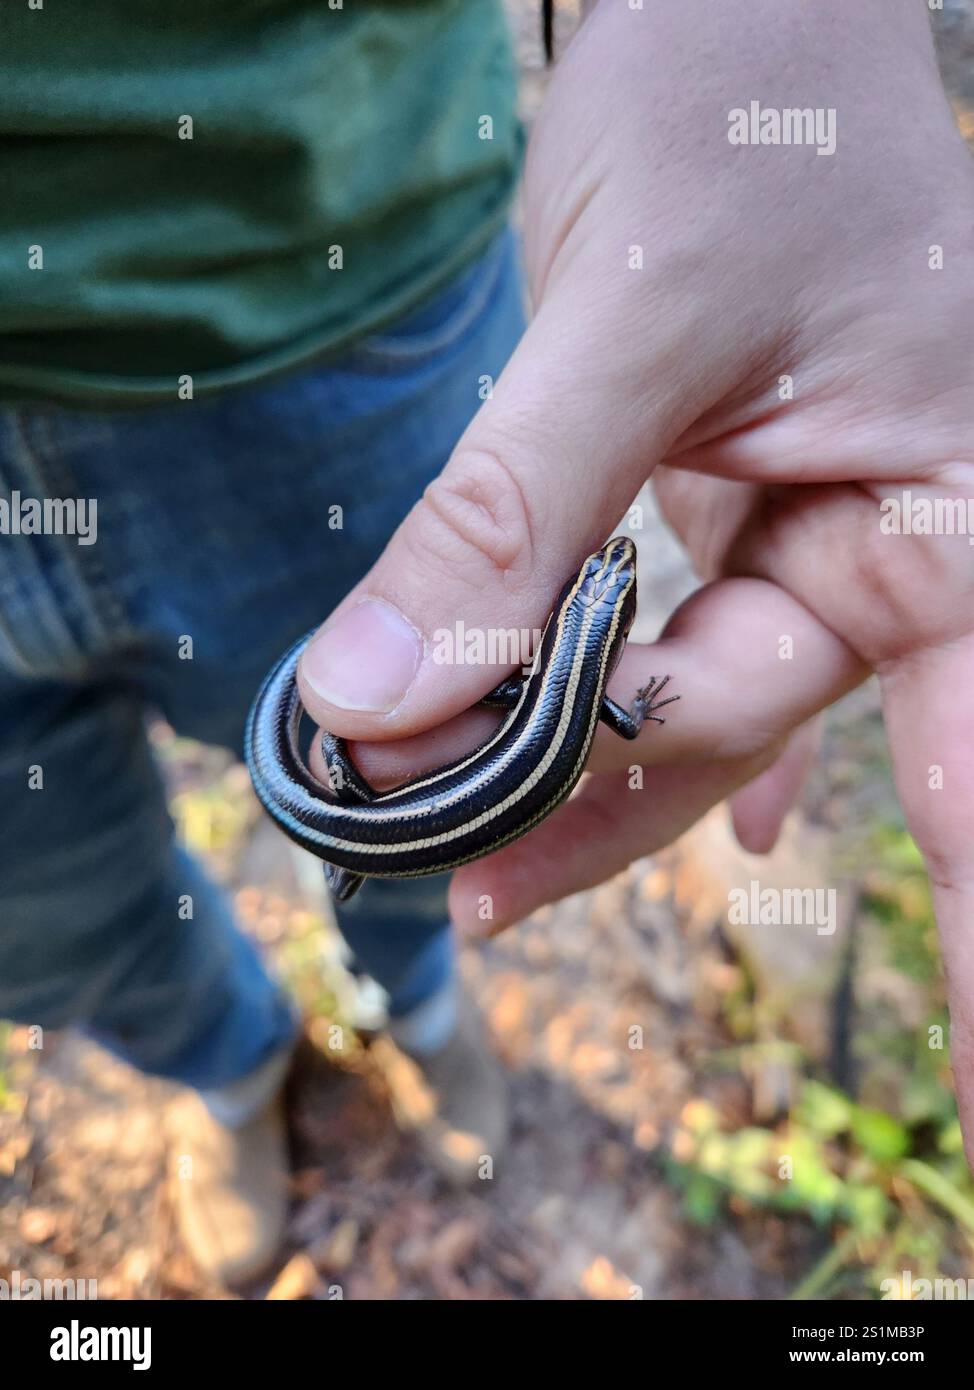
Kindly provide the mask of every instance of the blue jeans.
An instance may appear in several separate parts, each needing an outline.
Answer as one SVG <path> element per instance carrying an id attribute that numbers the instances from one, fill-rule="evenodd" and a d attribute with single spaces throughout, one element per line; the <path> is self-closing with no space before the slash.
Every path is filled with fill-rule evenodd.
<path id="1" fill-rule="evenodd" d="M 266 669 L 291 640 L 323 619 L 379 556 L 391 533 L 442 466 L 479 403 L 478 380 L 499 373 L 523 329 L 522 289 L 514 236 L 506 230 L 477 262 L 415 311 L 340 356 L 255 388 L 157 408 L 111 413 L 12 406 L 0 407 L 0 497 L 96 499 L 97 541 L 83 546 L 75 535 L 0 535 L 0 1017 L 55 1027 L 78 1025 L 138 1068 L 205 1089 L 220 1087 L 246 1075 L 288 1042 L 296 1029 L 292 1006 L 234 923 L 230 904 L 173 838 L 163 790 L 145 735 L 146 712 L 159 708 L 178 733 L 239 750 L 248 706 Z M 454 969 L 443 878 L 369 883 L 337 916 L 355 958 L 390 994 L 392 1014 L 407 1015 L 444 987 Z M 343 529 L 328 528 L 335 506 L 342 507 Z"/>

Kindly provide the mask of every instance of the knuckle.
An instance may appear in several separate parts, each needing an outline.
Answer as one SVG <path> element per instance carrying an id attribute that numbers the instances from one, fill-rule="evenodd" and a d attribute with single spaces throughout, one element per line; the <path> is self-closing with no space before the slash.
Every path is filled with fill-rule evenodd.
<path id="1" fill-rule="evenodd" d="M 518 579 L 532 572 L 532 533 L 527 496 L 515 472 L 493 452 L 474 450 L 457 454 L 445 471 L 426 488 L 418 508 L 424 513 L 416 534 L 440 562 L 480 583 L 489 578 Z"/>

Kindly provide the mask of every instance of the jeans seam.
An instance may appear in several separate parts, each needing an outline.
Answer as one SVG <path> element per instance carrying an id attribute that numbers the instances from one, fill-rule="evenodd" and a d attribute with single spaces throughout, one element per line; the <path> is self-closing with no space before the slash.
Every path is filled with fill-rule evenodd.
<path id="1" fill-rule="evenodd" d="M 122 603 L 113 591 L 97 551 L 97 540 L 94 545 L 82 546 L 76 544 L 71 551 L 66 544 L 59 549 L 58 560 L 79 600 L 80 614 L 83 621 L 85 603 L 95 631 L 95 645 L 100 637 L 105 642 L 122 637 L 134 640 L 135 635 Z M 9 412 L 26 454 L 47 496 L 80 498 L 80 483 L 69 460 L 60 448 L 53 415 L 28 412 L 25 408 L 14 407 Z M 89 650 L 82 642 L 82 651 Z"/>

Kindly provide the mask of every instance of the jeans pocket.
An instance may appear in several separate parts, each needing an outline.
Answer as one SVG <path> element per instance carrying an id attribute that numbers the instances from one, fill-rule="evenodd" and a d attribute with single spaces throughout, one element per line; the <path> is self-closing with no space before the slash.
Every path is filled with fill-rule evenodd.
<path id="1" fill-rule="evenodd" d="M 360 339 L 348 354 L 364 365 L 381 368 L 414 367 L 455 346 L 477 323 L 513 265 L 516 256 L 513 231 L 506 225 L 473 262 L 419 305 L 381 329 Z"/>

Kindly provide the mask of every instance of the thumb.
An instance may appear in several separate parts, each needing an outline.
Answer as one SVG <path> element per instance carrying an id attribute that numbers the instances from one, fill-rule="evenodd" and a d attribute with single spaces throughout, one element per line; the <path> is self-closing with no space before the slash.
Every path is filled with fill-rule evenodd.
<path id="1" fill-rule="evenodd" d="M 574 333 L 555 310 L 539 314 L 442 472 L 429 486 L 393 536 L 379 561 L 332 615 L 306 649 L 298 673 L 304 707 L 318 724 L 351 740 L 401 738 L 434 726 L 473 704 L 515 666 L 529 659 L 533 631 L 543 626 L 560 587 L 586 555 L 606 539 L 660 454 L 660 415 L 649 396 L 639 407 L 637 428 L 625 375 L 590 365 L 591 347 L 577 331 L 577 307 Z M 450 659 L 441 634 L 463 634 Z M 478 649 L 467 638 L 505 636 Z"/>

